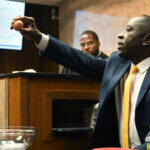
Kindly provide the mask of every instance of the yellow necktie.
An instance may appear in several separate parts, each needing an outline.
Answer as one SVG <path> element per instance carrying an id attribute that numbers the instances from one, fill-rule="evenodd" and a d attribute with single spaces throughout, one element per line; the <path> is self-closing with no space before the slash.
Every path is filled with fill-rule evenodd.
<path id="1" fill-rule="evenodd" d="M 139 70 L 138 69 L 137 66 L 133 66 L 131 69 L 129 74 L 125 82 L 124 94 L 124 98 L 123 113 L 123 123 L 122 138 L 122 147 L 125 148 L 129 148 L 129 118 L 130 102 L 130 97 L 131 93 L 130 95 L 131 85 L 132 77 L 135 72 Z"/>

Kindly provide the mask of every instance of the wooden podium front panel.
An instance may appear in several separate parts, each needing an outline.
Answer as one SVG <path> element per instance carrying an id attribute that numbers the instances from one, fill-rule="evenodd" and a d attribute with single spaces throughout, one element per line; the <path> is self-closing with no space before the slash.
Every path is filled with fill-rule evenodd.
<path id="1" fill-rule="evenodd" d="M 24 126 L 28 125 L 29 126 L 33 126 L 38 128 L 38 133 L 34 142 L 29 149 L 34 150 L 87 150 L 90 138 L 89 137 L 69 138 L 54 138 L 52 135 L 52 122 L 51 124 L 52 118 L 51 119 L 52 112 L 51 99 L 53 98 L 57 99 L 58 98 L 64 98 L 69 100 L 70 98 L 85 99 L 98 99 L 99 87 L 99 83 L 85 78 L 53 78 L 47 77 L 43 78 L 37 77 L 17 77 L 15 78 L 8 78 L 9 90 L 9 117 L 8 121 L 10 126 L 19 125 Z"/>
<path id="2" fill-rule="evenodd" d="M 99 83 L 84 79 L 78 80 L 80 79 L 63 79 L 59 78 L 55 79 L 43 79 L 39 80 L 34 78 L 29 83 L 30 98 L 29 103 L 29 119 L 30 125 L 38 127 L 39 131 L 36 139 L 35 144 L 33 144 L 31 148 L 35 150 L 41 149 L 46 150 L 51 150 L 49 149 L 56 150 L 86 150 L 88 149 L 88 145 L 90 138 L 84 137 L 82 140 L 81 138 L 77 139 L 67 139 L 63 138 L 61 139 L 52 137 L 52 133 L 51 128 L 52 128 L 51 115 L 52 108 L 51 107 L 51 98 L 53 97 L 58 98 L 58 97 L 62 98 L 63 97 L 68 98 L 77 97 L 75 98 L 86 99 L 84 98 L 98 99 L 99 85 Z M 77 94 L 81 95 L 78 97 Z"/>
<path id="3" fill-rule="evenodd" d="M 94 100 L 96 101 L 98 99 L 97 94 L 98 96 L 98 92 L 96 91 L 78 91 L 71 90 L 71 91 L 64 90 L 60 91 L 59 90 L 51 91 L 46 90 L 44 95 L 45 95 L 44 99 L 43 100 L 43 106 L 44 104 L 43 113 L 43 121 L 44 125 L 43 132 L 43 140 L 49 141 L 52 140 L 60 140 L 59 137 L 58 137 L 52 133 L 52 109 L 53 109 L 52 105 L 52 101 L 56 101 L 59 100 L 63 101 L 64 99 L 68 101 L 78 101 L 85 100 L 83 101 L 92 100 L 92 101 Z"/>

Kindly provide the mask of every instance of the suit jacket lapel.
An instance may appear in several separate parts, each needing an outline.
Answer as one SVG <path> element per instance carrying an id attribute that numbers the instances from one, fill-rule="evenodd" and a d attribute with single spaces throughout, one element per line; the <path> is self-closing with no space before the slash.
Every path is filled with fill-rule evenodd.
<path id="1" fill-rule="evenodd" d="M 114 90 L 114 88 L 116 85 L 120 80 L 128 69 L 131 64 L 132 63 L 128 61 L 127 63 L 120 65 L 112 78 L 112 79 L 109 85 L 108 89 L 110 92 L 113 88 Z"/>
<path id="2" fill-rule="evenodd" d="M 112 78 L 109 84 L 107 89 L 103 89 L 106 90 L 100 93 L 102 94 L 101 97 L 102 100 L 107 99 L 107 96 L 111 96 L 110 95 L 112 91 L 112 89 L 113 91 L 116 85 L 120 80 L 124 74 L 128 69 L 131 64 L 131 61 L 129 61 L 125 62 L 125 63 L 120 65 L 113 76 L 112 77 Z"/>
<path id="3" fill-rule="evenodd" d="M 142 99 L 148 88 L 150 84 L 150 79 L 149 81 L 150 75 L 150 68 L 149 68 L 144 79 L 141 87 L 140 90 L 137 101 L 136 106 L 137 107 Z"/>

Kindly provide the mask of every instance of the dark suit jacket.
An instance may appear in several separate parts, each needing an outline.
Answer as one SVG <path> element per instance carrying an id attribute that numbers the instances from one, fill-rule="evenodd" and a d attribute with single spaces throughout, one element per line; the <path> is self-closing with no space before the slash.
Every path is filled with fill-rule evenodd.
<path id="1" fill-rule="evenodd" d="M 116 114 L 115 95 L 114 91 L 116 86 L 119 84 L 120 80 L 130 67 L 131 61 L 119 56 L 118 52 L 114 52 L 114 53 L 110 55 L 108 59 L 104 59 L 93 57 L 95 56 L 85 54 L 80 51 L 70 47 L 63 43 L 51 37 L 49 43 L 44 55 L 57 62 L 65 66 L 81 73 L 81 74 L 98 81 L 101 82 L 99 101 L 100 105 L 99 110 L 96 126 L 89 147 L 89 149 L 100 147 L 118 147 L 120 146 L 119 142 L 119 138 L 117 118 Z M 142 84 L 137 101 L 135 113 L 135 121 L 137 129 L 138 134 L 142 143 L 144 143 L 145 137 L 149 130 L 150 120 L 150 68 L 148 71 Z"/>
<path id="2" fill-rule="evenodd" d="M 63 67 L 61 73 L 64 74 L 73 74 L 80 75 L 78 73 L 66 67 Z"/>
<path id="3" fill-rule="evenodd" d="M 80 74 L 66 67 L 63 67 L 62 72 L 60 73 L 67 74 L 74 74 L 78 75 Z M 94 57 L 100 57 L 106 59 L 109 57 L 105 54 L 105 53 L 101 51 L 100 55 Z"/>
<path id="4" fill-rule="evenodd" d="M 101 58 L 107 59 L 108 57 L 105 53 L 101 51 L 100 55 L 96 56 L 98 57 L 102 57 Z"/>

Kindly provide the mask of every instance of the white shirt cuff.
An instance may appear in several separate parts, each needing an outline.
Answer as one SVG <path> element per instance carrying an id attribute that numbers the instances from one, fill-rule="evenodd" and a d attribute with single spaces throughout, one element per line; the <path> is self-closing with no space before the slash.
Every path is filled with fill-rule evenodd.
<path id="1" fill-rule="evenodd" d="M 44 51 L 47 47 L 49 39 L 49 36 L 43 33 L 42 32 L 42 37 L 40 42 L 38 43 L 40 44 L 36 44 L 37 48 L 41 50 L 39 51 Z"/>

